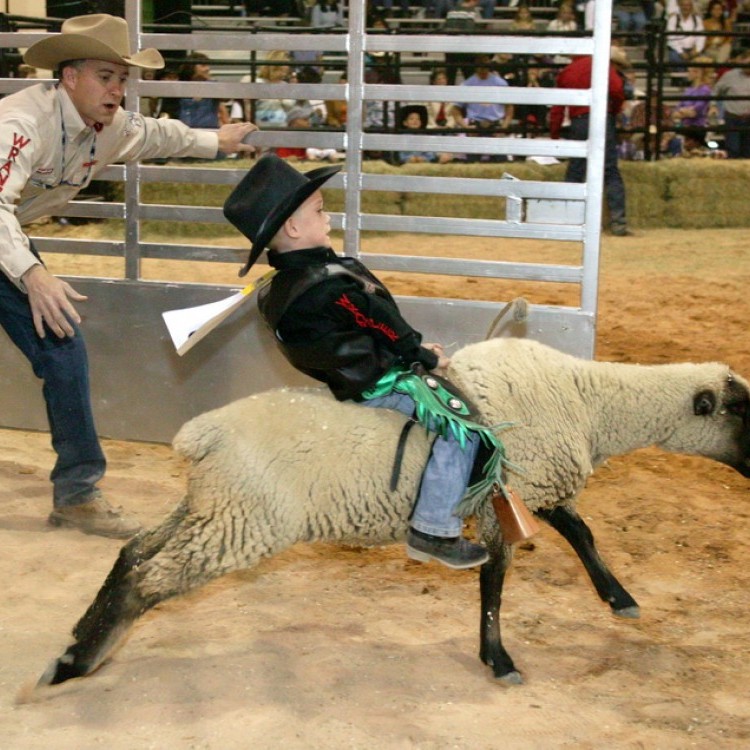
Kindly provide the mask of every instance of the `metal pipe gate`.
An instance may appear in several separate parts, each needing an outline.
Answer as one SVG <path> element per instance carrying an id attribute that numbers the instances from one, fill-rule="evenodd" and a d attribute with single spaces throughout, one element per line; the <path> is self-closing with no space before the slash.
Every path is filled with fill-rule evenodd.
<path id="1" fill-rule="evenodd" d="M 348 83 L 286 84 L 285 97 L 348 100 L 346 132 L 259 132 L 256 143 L 262 147 L 315 145 L 346 151 L 345 169 L 327 184 L 345 191 L 344 211 L 332 215 L 332 226 L 344 231 L 346 253 L 360 258 L 376 272 L 389 270 L 576 284 L 581 289 L 578 307 L 531 306 L 527 323 L 508 325 L 496 335 L 525 335 L 582 357 L 593 357 L 596 318 L 607 83 L 611 21 L 611 0 L 598 4 L 593 37 L 517 37 L 509 35 L 373 35 L 365 32 L 364 2 L 350 2 L 348 33 L 258 33 L 194 30 L 189 34 L 143 33 L 140 2 L 125 1 L 133 48 L 155 47 L 161 50 L 241 51 L 249 56 L 271 50 L 313 50 L 345 56 Z M 90 301 L 79 305 L 91 361 L 93 401 L 100 434 L 113 438 L 168 442 L 182 423 L 197 414 L 253 392 L 283 384 L 312 383 L 286 365 L 249 304 L 182 359 L 175 354 L 160 316 L 161 311 L 214 301 L 232 293 L 229 287 L 141 280 L 141 261 L 146 258 L 243 262 L 245 251 L 227 247 L 142 242 L 141 222 L 147 219 L 224 223 L 221 208 L 143 204 L 140 187 L 148 182 L 236 184 L 246 170 L 130 164 L 109 167 L 100 178 L 124 183 L 124 203 L 73 203 L 66 215 L 124 219 L 125 231 L 121 241 L 35 239 L 39 251 L 124 257 L 124 279 L 76 278 L 73 283 Z M 503 87 L 459 90 L 463 101 L 591 106 L 591 130 L 588 141 L 556 141 L 546 138 L 467 138 L 363 132 L 362 110 L 366 101 L 454 101 L 458 90 L 452 86 L 366 84 L 365 54 L 415 51 L 438 52 L 593 55 L 592 87 L 586 90 Z M 362 159 L 363 150 L 408 150 L 588 158 L 589 170 L 586 184 L 364 173 Z M 581 244 L 581 262 L 575 265 L 364 254 L 360 250 L 362 231 L 375 231 L 562 240 Z M 399 300 L 406 318 L 430 340 L 454 342 L 457 347 L 483 338 L 489 324 L 507 300 L 469 301 L 406 297 Z M 362 212 L 362 194 L 368 190 L 506 197 L 506 215 L 492 220 L 371 214 Z M 0 423 L 5 427 L 47 429 L 40 389 L 25 359 L 0 332 Z M 140 81 L 134 76 L 128 85 L 125 107 L 137 110 L 140 96 L 205 96 L 207 84 L 216 98 L 277 98 L 279 91 L 269 84 L 220 81 L 205 83 Z M 25 47 L 45 33 L 0 33 L 2 46 Z M 6 78 L 0 82 L 0 93 L 10 93 L 29 83 Z"/>

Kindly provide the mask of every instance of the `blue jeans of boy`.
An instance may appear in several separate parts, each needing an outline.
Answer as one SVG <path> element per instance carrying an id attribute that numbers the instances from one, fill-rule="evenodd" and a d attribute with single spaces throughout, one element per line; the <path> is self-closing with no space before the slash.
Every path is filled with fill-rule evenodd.
<path id="1" fill-rule="evenodd" d="M 471 433 L 463 449 L 451 433 L 447 438 L 437 437 L 434 442 L 431 454 L 423 474 L 417 502 L 410 523 L 413 528 L 424 533 L 441 537 L 455 537 L 460 535 L 463 527 L 462 519 L 455 515 L 454 511 L 466 491 L 479 445 L 479 435 Z M 388 395 L 361 402 L 365 406 L 393 409 L 412 417 L 415 405 L 413 399 L 406 394 L 392 393 Z"/>
<path id="2" fill-rule="evenodd" d="M 55 507 L 77 505 L 91 500 L 96 484 L 104 475 L 106 463 L 96 432 L 90 400 L 88 358 L 81 331 L 74 325 L 77 335 L 60 339 L 49 330 L 45 338 L 40 338 L 35 331 L 28 298 L 0 271 L 0 323 L 10 338 L 30 362 L 35 375 L 42 380 L 52 444 L 58 458 L 49 478 L 53 483 L 53 501 Z"/>

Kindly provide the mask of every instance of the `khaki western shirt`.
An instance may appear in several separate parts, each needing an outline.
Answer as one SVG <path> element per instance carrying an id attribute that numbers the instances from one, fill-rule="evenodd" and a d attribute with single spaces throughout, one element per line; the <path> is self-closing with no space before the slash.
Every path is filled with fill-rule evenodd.
<path id="1" fill-rule="evenodd" d="M 184 157 L 214 158 L 218 150 L 218 137 L 215 132 L 192 130 L 177 120 L 148 118 L 120 108 L 110 126 L 89 127 L 84 122 L 64 89 L 52 84 L 37 84 L 0 100 L 0 268 L 21 290 L 26 291 L 20 277 L 32 266 L 40 262 L 30 250 L 29 241 L 20 226 L 41 217 L 58 214 L 102 170 L 112 163 L 158 157 Z"/>

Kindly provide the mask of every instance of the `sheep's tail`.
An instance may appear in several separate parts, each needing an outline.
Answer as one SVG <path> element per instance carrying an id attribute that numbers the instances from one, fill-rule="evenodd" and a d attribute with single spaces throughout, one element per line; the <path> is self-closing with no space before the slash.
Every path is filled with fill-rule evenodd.
<path id="1" fill-rule="evenodd" d="M 491 339 L 500 321 L 510 312 L 513 323 L 524 323 L 528 318 L 528 303 L 524 298 L 518 297 L 505 305 L 495 317 L 491 323 L 485 336 L 485 340 Z"/>
<path id="2" fill-rule="evenodd" d="M 199 461 L 212 452 L 222 440 L 225 430 L 220 423 L 214 420 L 210 411 L 192 419 L 182 426 L 173 440 L 173 448 L 180 455 L 193 461 Z"/>

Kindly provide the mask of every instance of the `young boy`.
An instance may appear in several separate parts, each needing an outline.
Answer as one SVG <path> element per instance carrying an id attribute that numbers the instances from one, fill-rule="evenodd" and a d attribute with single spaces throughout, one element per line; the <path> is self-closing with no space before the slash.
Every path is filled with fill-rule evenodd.
<path id="1" fill-rule="evenodd" d="M 376 277 L 356 259 L 335 255 L 329 244 L 330 220 L 323 207 L 322 185 L 341 168 L 331 165 L 303 174 L 274 154 L 262 157 L 236 187 L 223 206 L 226 218 L 253 243 L 249 257 L 239 276 L 243 276 L 268 246 L 268 263 L 278 271 L 259 298 L 259 309 L 286 358 L 297 369 L 326 384 L 338 400 L 354 400 L 368 406 L 395 409 L 411 417 L 415 411 L 415 401 L 409 393 L 399 392 L 393 383 L 416 363 L 427 371 L 446 367 L 449 361 L 439 344 L 421 344 L 422 336 L 403 319 L 392 296 Z M 422 480 L 407 539 L 407 555 L 422 562 L 433 559 L 457 570 L 487 562 L 487 550 L 461 537 L 462 521 L 453 511 L 466 492 L 479 443 L 477 433 L 456 435 L 450 429 L 436 439 Z"/>

